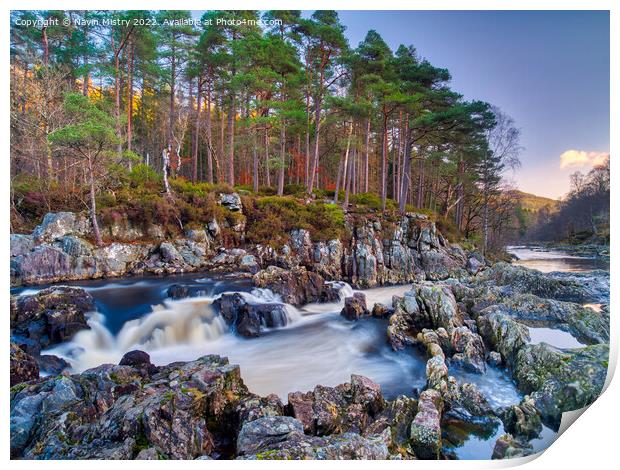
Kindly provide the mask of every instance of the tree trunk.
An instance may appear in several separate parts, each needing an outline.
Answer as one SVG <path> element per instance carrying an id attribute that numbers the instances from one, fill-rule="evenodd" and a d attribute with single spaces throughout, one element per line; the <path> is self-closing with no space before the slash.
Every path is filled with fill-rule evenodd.
<path id="1" fill-rule="evenodd" d="M 408 127 L 405 136 L 405 145 L 403 157 L 402 184 L 400 197 L 399 204 L 399 209 L 402 214 L 406 211 L 406 205 L 407 201 L 410 182 L 411 154 L 411 133 Z"/>
<path id="2" fill-rule="evenodd" d="M 207 151 L 207 179 L 208 183 L 214 183 L 213 164 L 213 154 L 212 135 L 211 112 L 211 82 L 209 81 L 207 89 L 207 100 L 206 119 L 207 141 L 208 146 Z"/>
<path id="3" fill-rule="evenodd" d="M 259 187 L 259 162 L 256 138 L 256 131 L 254 131 L 253 134 L 253 191 L 257 194 Z"/>
<path id="4" fill-rule="evenodd" d="M 281 124 L 280 139 L 280 165 L 278 177 L 278 184 L 277 195 L 282 196 L 284 189 L 284 181 L 286 158 L 286 132 L 285 123 L 284 120 Z"/>
<path id="5" fill-rule="evenodd" d="M 268 130 L 269 129 L 265 128 L 264 140 L 265 160 L 264 165 L 265 163 L 265 183 L 266 187 L 270 187 L 271 185 L 270 177 L 269 158 L 269 135 Z"/>
<path id="6" fill-rule="evenodd" d="M 197 105 L 195 127 L 194 146 L 192 160 L 193 164 L 192 171 L 192 178 L 193 182 L 197 182 L 198 178 L 198 153 L 200 141 L 201 112 L 202 100 L 202 82 L 201 77 L 198 77 L 197 90 Z"/>
<path id="7" fill-rule="evenodd" d="M 387 116 L 384 114 L 383 121 L 382 150 L 381 173 L 381 193 L 382 211 L 385 211 L 386 206 L 387 192 L 387 154 L 388 144 L 387 121 Z"/>
<path id="8" fill-rule="evenodd" d="M 321 123 L 320 119 L 321 109 L 321 101 L 317 98 L 317 102 L 315 108 L 315 136 L 314 153 L 311 166 L 309 178 L 308 192 L 312 194 L 314 188 L 315 176 L 318 169 L 319 157 L 319 147 L 320 135 Z"/>
<path id="9" fill-rule="evenodd" d="M 364 191 L 366 194 L 369 190 L 369 153 L 370 141 L 370 137 L 371 123 L 369 117 L 366 124 L 365 148 L 364 165 Z"/>
<path id="10" fill-rule="evenodd" d="M 133 88 L 134 68 L 135 43 L 132 40 L 130 49 L 128 69 L 128 79 L 127 112 L 127 150 L 130 151 L 132 150 L 132 137 L 133 111 L 133 96 L 134 92 Z M 131 167 L 131 161 L 130 164 Z"/>
<path id="11" fill-rule="evenodd" d="M 343 206 L 346 210 L 348 203 L 348 181 L 350 178 L 349 157 L 351 140 L 353 128 L 353 121 L 351 121 L 347 134 L 347 141 L 344 159 L 343 166 L 343 187 L 345 190 L 345 201 Z M 337 196 L 334 201 L 337 202 Z"/>
<path id="12" fill-rule="evenodd" d="M 235 183 L 234 148 L 234 131 L 235 109 L 235 96 L 232 92 L 229 98 L 228 121 L 228 126 L 227 130 L 228 134 L 228 153 L 227 176 L 227 182 L 233 187 Z"/>
<path id="13" fill-rule="evenodd" d="M 96 202 L 95 179 L 92 157 L 89 153 L 88 159 L 88 163 L 90 192 L 90 205 L 91 221 L 93 226 L 93 230 L 95 241 L 97 246 L 102 246 L 102 239 L 99 228 L 96 215 Z"/>

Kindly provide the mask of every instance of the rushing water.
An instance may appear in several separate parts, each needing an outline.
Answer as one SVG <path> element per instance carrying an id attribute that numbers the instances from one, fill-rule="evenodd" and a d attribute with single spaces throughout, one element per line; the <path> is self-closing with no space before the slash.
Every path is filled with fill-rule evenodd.
<path id="1" fill-rule="evenodd" d="M 372 319 L 351 323 L 339 315 L 344 302 L 305 305 L 302 309 L 285 304 L 288 320 L 287 327 L 267 331 L 259 338 L 245 339 L 234 334 L 212 307 L 212 301 L 224 292 L 239 292 L 251 303 L 281 302 L 280 298 L 267 290 L 253 288 L 249 280 L 191 274 L 175 276 L 75 282 L 91 293 L 96 301 L 97 311 L 88 319 L 91 329 L 78 332 L 73 339 L 46 352 L 64 357 L 77 372 L 106 363 L 117 363 L 125 352 L 134 349 L 146 350 L 155 364 L 162 365 L 177 361 L 193 360 L 204 354 L 217 354 L 227 356 L 231 363 L 240 364 L 243 379 L 251 391 L 261 395 L 276 393 L 285 401 L 289 392 L 311 390 L 318 384 L 333 386 L 350 380 L 351 373 L 365 375 L 379 383 L 387 399 L 402 394 L 410 395 L 425 385 L 426 356 L 413 348 L 396 352 L 389 347 L 386 338 L 387 320 Z M 519 402 L 522 397 L 505 371 L 489 367 L 486 374 L 481 375 L 467 372 L 457 367 L 450 367 L 450 373 L 460 382 L 473 382 L 485 394 L 495 409 Z M 521 258 L 520 263 L 546 271 L 583 271 L 587 262 L 592 270 L 596 268 L 593 261 L 542 251 L 517 247 L 511 251 Z M 504 432 L 499 422 L 493 431 L 477 432 L 474 428 L 461 431 L 452 449 L 458 458 L 490 458 L 495 439 Z M 577 347 L 581 346 L 569 333 L 549 328 L 530 328 L 532 342 L 544 341 L 559 347 Z M 405 285 L 364 290 L 370 309 L 376 303 L 391 305 L 393 295 L 403 295 L 411 286 Z M 183 300 L 170 300 L 166 292 L 173 283 L 189 287 L 191 297 Z M 544 436 L 534 442 L 540 449 L 546 446 L 556 434 L 545 428 Z M 30 294 L 39 289 L 29 288 L 13 292 L 17 294 Z M 342 290 L 342 297 L 352 294 L 352 289 L 346 284 Z"/>

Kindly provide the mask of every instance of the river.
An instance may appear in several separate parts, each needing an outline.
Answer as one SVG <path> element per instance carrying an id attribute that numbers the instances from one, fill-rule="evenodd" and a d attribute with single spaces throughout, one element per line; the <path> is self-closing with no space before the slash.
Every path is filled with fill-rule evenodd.
<path id="1" fill-rule="evenodd" d="M 192 360 L 204 354 L 217 354 L 228 357 L 231 363 L 240 364 L 243 380 L 252 392 L 262 395 L 275 393 L 285 401 L 289 392 L 311 390 L 318 384 L 333 386 L 350 380 L 351 373 L 364 375 L 381 384 L 385 398 L 391 399 L 400 394 L 411 395 L 424 387 L 426 357 L 417 350 L 392 351 L 386 339 L 387 321 L 378 319 L 350 322 L 339 315 L 343 302 L 307 305 L 300 309 L 286 304 L 288 323 L 286 327 L 269 331 L 259 338 L 246 339 L 233 334 L 212 307 L 212 301 L 224 292 L 241 292 L 251 302 L 280 302 L 280 298 L 267 290 L 254 289 L 248 280 L 192 274 L 185 275 L 74 282 L 93 294 L 98 310 L 88 319 L 91 329 L 79 332 L 72 340 L 48 351 L 69 360 L 74 373 L 106 363 L 118 363 L 125 352 L 134 349 L 147 350 L 154 364 L 163 365 L 176 361 Z M 451 368 L 449 372 L 461 382 L 473 382 L 488 398 L 492 406 L 497 408 L 520 402 L 522 396 L 506 372 L 492 367 L 483 375 L 468 373 L 459 368 Z M 513 252 L 521 259 L 520 264 L 547 270 L 584 270 L 585 260 L 516 246 Z M 500 422 L 492 436 L 472 434 L 452 449 L 458 458 L 490 459 L 495 439 L 504 432 Z M 566 332 L 544 328 L 532 328 L 532 342 L 545 341 L 558 347 L 580 347 L 578 341 Z M 370 309 L 376 303 L 391 304 L 393 295 L 401 295 L 411 287 L 403 285 L 364 290 Z M 167 289 L 174 284 L 189 286 L 192 297 L 180 301 L 167 298 Z M 538 447 L 545 448 L 552 440 L 555 434 L 546 428 Z M 14 289 L 15 294 L 34 293 L 38 288 Z M 351 295 L 352 290 L 347 284 L 343 289 L 344 295 Z"/>

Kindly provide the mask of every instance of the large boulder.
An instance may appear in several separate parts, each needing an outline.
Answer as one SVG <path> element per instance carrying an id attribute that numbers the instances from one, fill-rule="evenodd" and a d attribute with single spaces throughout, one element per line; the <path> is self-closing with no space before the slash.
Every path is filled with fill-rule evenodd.
<path id="1" fill-rule="evenodd" d="M 562 412 L 574 410 L 588 406 L 598 398 L 602 391 L 607 375 L 609 355 L 609 345 L 600 344 L 568 351 L 561 351 L 544 343 L 534 345 L 528 345 L 520 350 L 514 368 L 514 375 L 519 386 L 525 393 L 529 393 L 534 405 L 543 419 L 559 424 Z"/>
<path id="2" fill-rule="evenodd" d="M 232 326 L 238 334 L 248 337 L 255 337 L 260 336 L 264 328 L 279 328 L 287 325 L 288 321 L 288 317 L 285 306 L 281 304 L 272 303 L 266 304 L 255 304 L 249 303 L 243 295 L 238 293 L 226 294 L 221 295 L 213 304 L 218 310 L 227 323 Z"/>
<path id="3" fill-rule="evenodd" d="M 44 217 L 41 224 L 37 226 L 33 232 L 33 238 L 36 243 L 52 242 L 67 235 L 71 235 L 84 236 L 90 232 L 90 222 L 87 217 L 82 214 L 70 212 L 59 212 L 57 213 L 47 213 Z"/>
<path id="4" fill-rule="evenodd" d="M 284 302 L 297 306 L 315 302 L 326 302 L 339 300 L 339 294 L 338 290 L 329 284 L 327 284 L 321 276 L 313 272 L 307 271 L 305 267 L 295 267 L 289 270 L 274 266 L 269 266 L 267 269 L 260 271 L 253 276 L 253 282 L 257 287 L 266 288 L 281 296 Z"/>
<path id="5" fill-rule="evenodd" d="M 35 359 L 30 355 L 23 351 L 20 347 L 13 343 L 10 343 L 10 385 L 13 386 L 23 382 L 25 382 L 39 378 L 39 368 Z"/>
<path id="6" fill-rule="evenodd" d="M 34 340 L 42 348 L 68 340 L 78 331 L 89 328 L 86 319 L 87 313 L 95 310 L 94 298 L 82 288 L 65 286 L 55 286 L 40 291 L 36 294 L 13 297 L 11 301 L 11 326 L 15 335 Z M 39 353 L 33 349 L 32 353 Z"/>
<path id="7" fill-rule="evenodd" d="M 406 345 L 415 342 L 411 339 L 424 329 L 433 329 L 444 328 L 449 334 L 455 328 L 463 325 L 463 320 L 454 296 L 449 286 L 442 284 L 414 284 L 413 289 L 405 293 L 403 297 L 394 299 L 394 313 L 390 318 L 390 323 L 388 329 L 388 338 L 391 344 L 395 349 L 399 349 Z"/>
<path id="8" fill-rule="evenodd" d="M 310 434 L 325 435 L 347 432 L 364 432 L 371 424 L 384 408 L 385 402 L 382 396 L 380 386 L 364 376 L 352 375 L 351 382 L 332 387 L 317 385 L 312 392 L 305 393 L 297 392 L 288 395 L 288 409 L 290 414 L 301 422 L 305 432 Z"/>

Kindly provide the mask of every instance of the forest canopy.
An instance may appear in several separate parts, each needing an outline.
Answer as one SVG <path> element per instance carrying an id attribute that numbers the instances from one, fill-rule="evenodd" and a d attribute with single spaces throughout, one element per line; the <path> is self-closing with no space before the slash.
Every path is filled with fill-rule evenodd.
<path id="1" fill-rule="evenodd" d="M 291 197 L 342 206 L 345 211 L 357 205 L 376 211 L 428 211 L 459 237 L 471 239 L 483 250 L 500 245 L 513 228 L 516 202 L 504 189 L 504 174 L 519 165 L 520 133 L 512 119 L 490 103 L 466 99 L 450 86 L 451 72 L 428 62 L 410 43 L 393 49 L 372 29 L 358 45 L 348 44 L 344 26 L 335 11 L 317 11 L 307 17 L 299 11 L 208 11 L 198 19 L 188 11 L 12 11 L 11 46 L 11 125 L 12 229 L 31 227 L 44 210 L 90 210 L 94 225 L 107 214 L 138 205 L 167 204 L 190 186 L 198 200 L 186 204 L 202 204 L 209 191 L 243 190 L 252 195 Z M 192 222 L 177 202 L 173 218 Z"/>

